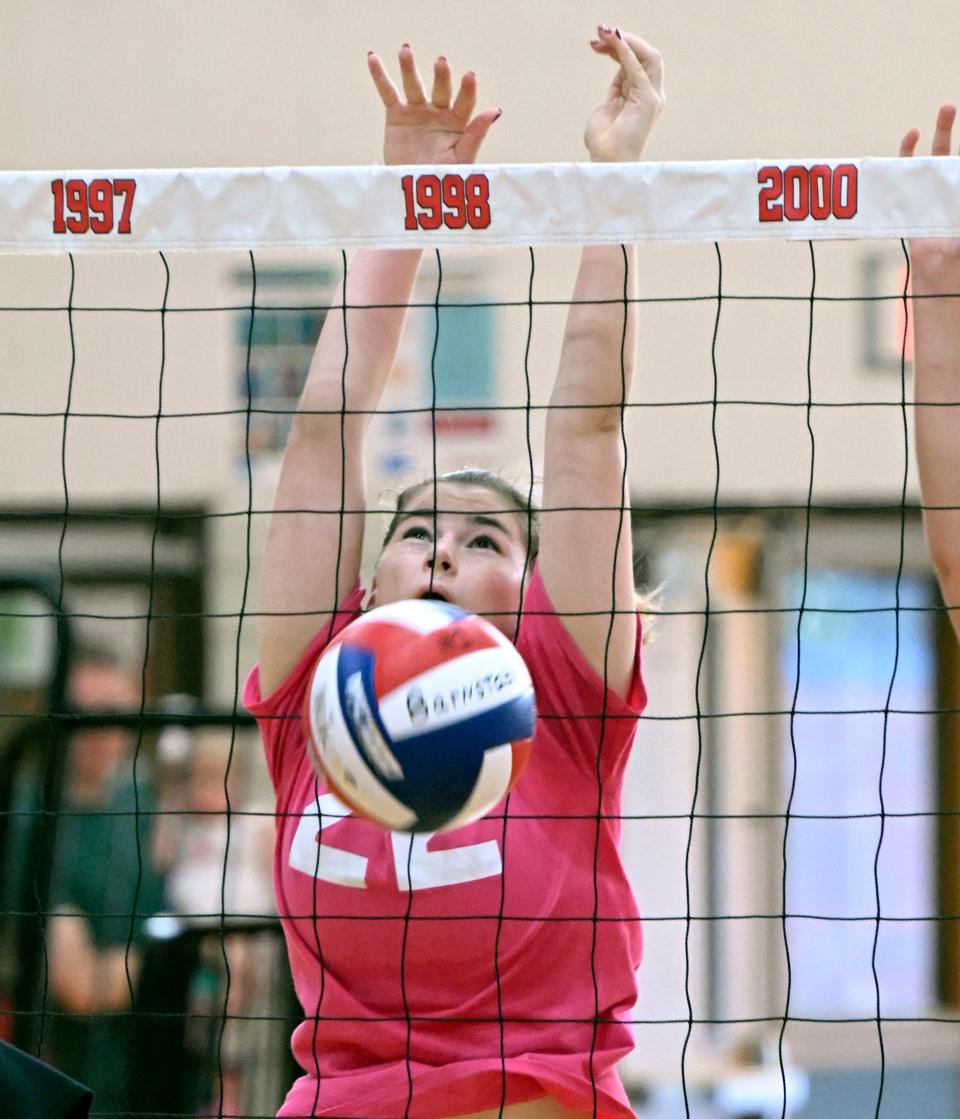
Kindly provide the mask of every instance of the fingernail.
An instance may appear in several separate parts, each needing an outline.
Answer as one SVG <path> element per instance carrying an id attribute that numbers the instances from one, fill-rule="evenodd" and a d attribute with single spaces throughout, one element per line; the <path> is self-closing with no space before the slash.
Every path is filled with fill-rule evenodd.
<path id="1" fill-rule="evenodd" d="M 447 62 L 447 57 L 443 55 L 439 55 L 441 56 L 438 56 L 438 61 L 441 62 Z"/>
<path id="2" fill-rule="evenodd" d="M 494 118 L 493 119 L 494 122 L 498 120 L 499 120 L 502 115 L 503 111 L 502 109 L 498 109 L 496 114 Z"/>
<path id="3" fill-rule="evenodd" d="M 604 25 L 598 25 L 598 31 L 608 34 L 612 33 L 612 29 L 608 26 Z"/>
<path id="4" fill-rule="evenodd" d="M 614 32 L 617 38 L 622 40 L 623 37 L 621 33 L 619 28 L 616 28 Z"/>
<path id="5" fill-rule="evenodd" d="M 402 43 L 401 49 L 410 49 L 410 45 L 409 42 L 406 42 Z"/>

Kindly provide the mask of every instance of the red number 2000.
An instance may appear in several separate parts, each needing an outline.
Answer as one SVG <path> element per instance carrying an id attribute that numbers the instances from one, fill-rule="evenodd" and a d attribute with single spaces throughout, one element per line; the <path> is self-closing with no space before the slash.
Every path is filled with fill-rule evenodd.
<path id="1" fill-rule="evenodd" d="M 792 165 L 782 169 L 778 166 L 766 166 L 758 172 L 758 182 L 761 188 L 759 195 L 759 218 L 760 222 L 783 221 L 802 221 L 808 218 L 819 221 L 832 217 L 836 219 L 850 219 L 857 214 L 857 167 L 852 164 L 842 164 L 832 168 L 824 163 L 812 166 Z"/>

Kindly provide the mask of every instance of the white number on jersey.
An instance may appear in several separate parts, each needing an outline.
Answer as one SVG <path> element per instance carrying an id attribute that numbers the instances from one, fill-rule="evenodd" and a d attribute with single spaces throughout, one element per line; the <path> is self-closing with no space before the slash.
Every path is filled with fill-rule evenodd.
<path id="1" fill-rule="evenodd" d="M 433 833 L 412 834 L 391 832 L 392 850 L 398 890 L 423 889 L 462 884 L 502 874 L 502 863 L 498 843 L 493 840 L 447 849 L 429 850 L 428 845 Z M 347 887 L 365 889 L 368 858 L 333 845 L 327 836 L 338 824 L 353 813 L 334 794 L 329 792 L 323 794 L 304 810 L 290 847 L 289 865 L 294 869 L 315 878 Z M 325 835 L 320 843 L 321 829 Z"/>

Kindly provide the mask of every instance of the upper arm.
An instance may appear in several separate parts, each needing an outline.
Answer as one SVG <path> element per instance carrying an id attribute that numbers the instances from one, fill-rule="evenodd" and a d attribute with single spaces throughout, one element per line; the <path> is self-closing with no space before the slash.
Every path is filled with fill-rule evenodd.
<path id="1" fill-rule="evenodd" d="M 394 360 L 420 258 L 419 250 L 366 250 L 359 253 L 344 274 L 339 307 L 335 301 L 323 325 L 286 449 L 263 560 L 259 647 L 261 695 L 269 695 L 296 665 L 308 644 L 357 581 L 362 549 L 365 499 L 362 464 L 363 439 L 371 412 L 375 411 Z"/>
<path id="2" fill-rule="evenodd" d="M 544 474 L 539 563 L 544 585 L 558 615 L 589 663 L 617 694 L 624 698 L 630 690 L 636 655 L 637 632 L 632 543 L 621 434 L 617 429 L 581 432 L 560 413 L 548 417 Z"/>
<path id="3" fill-rule="evenodd" d="M 259 636 L 261 694 L 268 695 L 282 682 L 303 655 L 304 650 L 357 580 L 362 552 L 364 491 L 358 434 L 351 430 L 358 420 L 348 417 L 342 426 L 337 416 L 322 424 L 312 424 L 309 431 L 299 430 L 296 422 L 288 443 L 267 535 L 262 567 Z"/>
<path id="4" fill-rule="evenodd" d="M 636 654 L 636 610 L 629 503 L 627 499 L 622 405 L 629 390 L 634 363 L 636 306 L 628 297 L 636 286 L 633 250 L 614 245 L 585 246 L 566 325 L 558 373 L 547 414 L 541 540 L 539 559 L 543 582 L 558 614 L 589 663 L 615 692 L 625 697 L 630 689 Z"/>
<path id="5" fill-rule="evenodd" d="M 929 406 L 918 405 L 916 412 L 918 455 L 926 533 L 933 563 L 940 581 L 944 598 L 948 605 L 960 604 L 960 402 L 953 405 Z"/>
<path id="6" fill-rule="evenodd" d="M 960 261 L 952 254 L 927 254 L 931 259 L 918 262 L 914 280 L 914 294 L 926 297 L 913 300 L 915 331 L 915 418 L 917 454 L 927 540 L 946 604 L 960 604 L 960 299 L 942 294 L 960 290 Z M 951 614 L 954 627 L 960 636 L 960 611 Z"/>

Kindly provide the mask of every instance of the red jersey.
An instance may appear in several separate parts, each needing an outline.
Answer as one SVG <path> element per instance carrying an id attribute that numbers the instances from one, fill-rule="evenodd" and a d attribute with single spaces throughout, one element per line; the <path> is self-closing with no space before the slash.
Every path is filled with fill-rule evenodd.
<path id="1" fill-rule="evenodd" d="M 619 853 L 622 781 L 637 722 L 646 700 L 638 656 L 628 701 L 607 690 L 557 617 L 536 569 L 525 595 L 517 646 L 532 674 L 538 709 L 537 732 L 527 767 L 510 797 L 478 822 L 438 835 L 394 833 L 352 815 L 315 776 L 304 747 L 301 712 L 313 665 L 330 638 L 360 613 L 363 592 L 356 587 L 273 695 L 261 699 L 257 667 L 247 680 L 243 701 L 258 720 L 277 797 L 276 892 L 297 993 L 307 1019 L 293 1031 L 292 1049 L 305 1075 L 296 1081 L 278 1115 L 287 1117 L 322 1115 L 433 1119 L 551 1095 L 566 1106 L 613 1119 L 633 1117 L 615 1066 L 634 1044 L 628 1019 L 636 999 L 642 935 L 636 905 Z"/>

